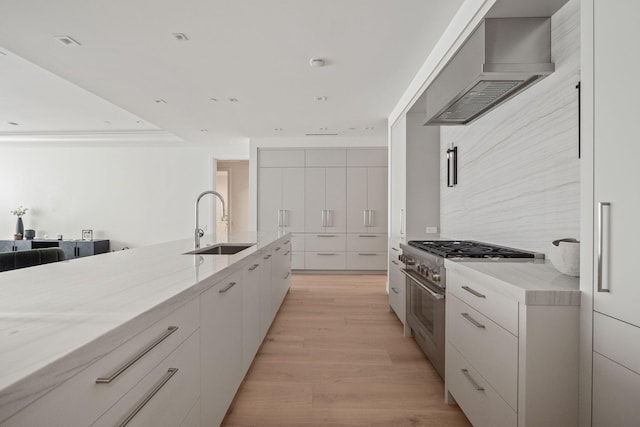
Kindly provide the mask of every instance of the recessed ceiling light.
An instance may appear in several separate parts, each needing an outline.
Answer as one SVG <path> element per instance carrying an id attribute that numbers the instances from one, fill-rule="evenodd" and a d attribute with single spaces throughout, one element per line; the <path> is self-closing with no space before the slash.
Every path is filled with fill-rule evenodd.
<path id="1" fill-rule="evenodd" d="M 364 130 L 370 131 L 374 130 L 374 127 L 365 127 Z"/>
<path id="2" fill-rule="evenodd" d="M 326 65 L 326 63 L 324 59 L 320 58 L 311 58 L 309 62 L 311 67 L 322 67 Z"/>
<path id="3" fill-rule="evenodd" d="M 201 129 L 200 132 L 204 133 L 208 133 L 209 132 L 208 129 Z"/>
<path id="4" fill-rule="evenodd" d="M 229 98 L 229 102 L 239 102 L 237 98 Z"/>
<path id="5" fill-rule="evenodd" d="M 67 46 L 81 46 L 81 43 L 80 43 L 71 37 L 66 35 L 61 35 L 63 36 L 54 36 L 54 38 L 64 45 Z"/>
<path id="6" fill-rule="evenodd" d="M 323 102 L 328 100 L 327 96 L 317 96 L 316 95 L 315 100 L 319 102 Z"/>
<path id="7" fill-rule="evenodd" d="M 107 120 L 105 120 L 104 123 L 107 124 L 111 124 L 111 121 Z"/>
<path id="8" fill-rule="evenodd" d="M 142 124 L 145 122 L 142 120 L 137 120 L 136 123 L 138 124 Z"/>
<path id="9" fill-rule="evenodd" d="M 8 122 L 9 125 L 18 126 L 19 124 L 15 122 Z"/>
<path id="10" fill-rule="evenodd" d="M 326 127 L 322 127 L 318 129 L 321 131 L 326 131 L 329 129 Z"/>
<path id="11" fill-rule="evenodd" d="M 181 41 L 187 41 L 190 39 L 185 35 L 187 34 L 181 33 L 172 33 L 173 36 L 176 40 Z"/>
<path id="12" fill-rule="evenodd" d="M 349 127 L 351 128 L 347 128 L 351 131 L 355 131 L 357 129 L 353 127 Z"/>
<path id="13" fill-rule="evenodd" d="M 167 101 L 161 98 L 158 98 L 157 100 L 156 98 L 154 102 L 159 104 L 164 103 L 162 104 L 167 104 Z"/>
<path id="14" fill-rule="evenodd" d="M 279 132 L 283 131 L 283 128 L 274 128 L 274 131 L 278 131 Z"/>

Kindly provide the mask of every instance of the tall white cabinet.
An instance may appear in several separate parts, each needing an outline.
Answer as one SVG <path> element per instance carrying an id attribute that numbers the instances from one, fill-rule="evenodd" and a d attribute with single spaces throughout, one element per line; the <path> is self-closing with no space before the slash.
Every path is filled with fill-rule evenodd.
<path id="1" fill-rule="evenodd" d="M 387 264 L 388 185 L 387 150 L 383 148 L 335 148 L 269 149 L 259 149 L 258 182 L 258 231 L 283 228 L 292 233 L 293 254 L 292 265 L 293 269 L 381 271 L 386 270 Z M 301 217 L 303 224 L 295 221 Z"/>
<path id="2" fill-rule="evenodd" d="M 583 150 L 587 150 L 586 159 L 592 158 L 592 162 L 583 162 L 583 167 L 588 169 L 583 180 L 584 195 L 590 200 L 592 213 L 582 220 L 588 224 L 582 229 L 590 231 L 583 239 L 593 236 L 592 270 L 582 278 L 589 281 L 582 289 L 593 295 L 592 328 L 592 371 L 591 426 L 640 426 L 640 413 L 637 408 L 640 391 L 640 328 L 640 280 L 635 270 L 637 259 L 636 245 L 640 238 L 640 200 L 637 189 L 640 173 L 636 160 L 640 157 L 640 144 L 636 142 L 638 108 L 636 99 L 640 92 L 637 77 L 640 73 L 640 56 L 636 55 L 638 35 L 637 17 L 640 13 L 640 4 L 632 0 L 619 0 L 613 4 L 604 0 L 582 1 L 583 61 L 582 91 L 584 95 L 583 114 L 585 118 Z M 583 424 L 587 426 L 588 410 L 582 407 Z M 587 313 L 582 320 L 590 320 Z"/>

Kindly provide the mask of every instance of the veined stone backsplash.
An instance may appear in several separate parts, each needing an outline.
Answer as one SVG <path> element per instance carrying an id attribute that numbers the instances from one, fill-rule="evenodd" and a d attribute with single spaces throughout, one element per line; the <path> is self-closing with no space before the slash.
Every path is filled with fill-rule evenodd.
<path id="1" fill-rule="evenodd" d="M 568 237 L 579 238 L 579 198 L 578 119 L 578 92 L 575 86 L 580 79 L 579 34 L 579 0 L 571 0 L 552 17 L 552 58 L 556 68 L 554 73 L 470 125 L 441 127 L 441 234 L 450 238 L 479 240 L 548 254 L 550 242 L 556 239 Z M 458 186 L 447 188 L 445 152 L 451 143 L 458 147 Z"/>

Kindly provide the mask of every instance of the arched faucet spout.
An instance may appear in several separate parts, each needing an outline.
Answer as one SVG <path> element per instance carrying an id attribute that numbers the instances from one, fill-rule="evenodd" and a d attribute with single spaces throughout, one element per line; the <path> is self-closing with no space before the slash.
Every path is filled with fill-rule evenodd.
<path id="1" fill-rule="evenodd" d="M 199 203 L 202 197 L 208 194 L 212 194 L 220 199 L 222 210 L 222 218 L 224 219 L 226 216 L 226 210 L 224 198 L 217 192 L 212 190 L 208 190 L 201 193 L 197 198 L 195 204 L 195 226 L 194 243 L 195 249 L 200 249 L 200 238 L 204 235 L 204 231 L 200 228 L 199 223 Z"/>

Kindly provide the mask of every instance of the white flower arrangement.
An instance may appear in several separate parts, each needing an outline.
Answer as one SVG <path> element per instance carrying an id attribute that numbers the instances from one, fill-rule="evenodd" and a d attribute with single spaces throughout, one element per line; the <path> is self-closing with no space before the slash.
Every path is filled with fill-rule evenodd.
<path id="1" fill-rule="evenodd" d="M 29 208 L 25 208 L 21 205 L 16 209 L 9 212 L 12 213 L 12 214 L 18 216 L 16 217 L 21 217 L 26 214 Z"/>

